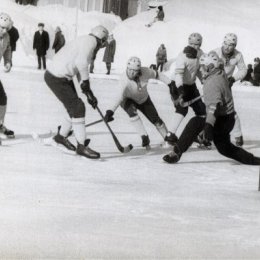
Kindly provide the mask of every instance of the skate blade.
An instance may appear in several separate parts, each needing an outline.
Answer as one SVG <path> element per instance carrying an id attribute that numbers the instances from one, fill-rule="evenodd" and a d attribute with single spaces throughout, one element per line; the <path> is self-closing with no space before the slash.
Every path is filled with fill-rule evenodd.
<path id="1" fill-rule="evenodd" d="M 199 144 L 198 143 L 197 148 L 198 148 L 202 150 L 211 150 L 212 148 L 212 146 L 207 146 Z"/>
<path id="2" fill-rule="evenodd" d="M 167 142 L 164 142 L 160 144 L 160 147 L 165 148 L 171 148 L 174 146 L 172 145 Z"/>
<path id="3" fill-rule="evenodd" d="M 8 135 L 10 136 L 0 133 L 0 137 L 2 140 L 13 139 L 15 138 L 15 135 Z"/>

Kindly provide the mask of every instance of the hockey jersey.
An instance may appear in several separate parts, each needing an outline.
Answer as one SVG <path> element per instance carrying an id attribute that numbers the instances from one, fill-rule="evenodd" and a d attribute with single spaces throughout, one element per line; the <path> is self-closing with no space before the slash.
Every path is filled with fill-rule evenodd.
<path id="1" fill-rule="evenodd" d="M 244 61 L 242 53 L 235 49 L 233 54 L 231 57 L 227 57 L 223 54 L 222 49 L 223 48 L 218 48 L 214 50 L 223 61 L 224 63 L 224 69 L 227 76 L 229 79 L 232 75 L 235 80 L 236 81 L 241 80 L 246 76 L 247 72 L 247 67 Z M 238 71 L 233 75 L 234 72 L 236 67 L 237 67 Z"/>
<path id="2" fill-rule="evenodd" d="M 127 77 L 126 73 L 123 73 L 120 78 L 120 91 L 118 97 L 117 97 L 111 110 L 115 111 L 120 104 L 126 99 L 130 99 L 134 100 L 137 104 L 141 104 L 145 102 L 147 99 L 149 95 L 147 88 L 148 83 L 150 79 L 157 79 L 163 82 L 168 85 L 170 82 L 169 78 L 164 75 L 161 72 L 157 75 L 156 71 L 153 70 L 146 67 L 141 67 L 141 74 L 138 80 L 132 80 Z"/>
<path id="3" fill-rule="evenodd" d="M 207 115 L 206 118 L 206 122 L 214 126 L 216 120 L 216 116 L 223 116 L 234 112 L 234 106 L 233 99 L 231 91 L 226 74 L 223 70 L 217 69 L 207 76 L 204 80 L 203 90 L 204 98 L 204 102 L 206 106 Z"/>
<path id="4" fill-rule="evenodd" d="M 178 56 L 176 60 L 175 75 L 175 82 L 177 87 L 183 86 L 183 84 L 190 85 L 194 84 L 197 76 L 201 79 L 201 76 L 199 70 L 199 59 L 203 53 L 203 51 L 198 49 L 197 58 L 193 59 L 187 57 L 185 53 L 181 52 Z"/>
<path id="5" fill-rule="evenodd" d="M 80 76 L 81 80 L 85 80 L 89 79 L 89 65 L 94 52 L 96 48 L 97 44 L 95 37 L 89 35 L 85 35 L 80 37 L 73 41 L 67 44 L 53 57 L 53 61 L 51 63 L 48 67 L 48 71 L 52 74 L 57 77 L 65 77 L 72 81 L 72 76 Z"/>

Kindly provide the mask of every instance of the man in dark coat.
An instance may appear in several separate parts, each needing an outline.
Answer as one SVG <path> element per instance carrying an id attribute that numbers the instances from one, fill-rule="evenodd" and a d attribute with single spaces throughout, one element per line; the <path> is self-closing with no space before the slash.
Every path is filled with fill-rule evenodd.
<path id="1" fill-rule="evenodd" d="M 13 25 L 13 21 L 12 24 L 9 30 L 8 31 L 9 36 L 10 40 L 11 54 L 11 66 L 12 64 L 12 54 L 15 50 L 16 52 L 16 43 L 19 38 L 19 33 L 17 29 L 17 27 L 16 29 Z M 6 65 L 6 61 L 4 61 L 5 63 Z"/>
<path id="2" fill-rule="evenodd" d="M 44 28 L 44 24 L 43 23 L 39 23 L 38 26 L 39 31 L 35 32 L 33 42 L 33 49 L 36 49 L 36 53 L 38 57 L 38 69 L 41 69 L 41 59 L 42 61 L 44 70 L 45 68 L 46 70 L 46 56 L 45 58 L 46 53 L 49 48 L 49 36 L 48 32 L 43 29 Z"/>
<path id="3" fill-rule="evenodd" d="M 156 69 L 158 70 L 160 66 L 160 71 L 164 70 L 163 69 L 164 62 L 165 64 L 167 61 L 167 52 L 165 47 L 164 44 L 161 44 L 157 51 L 156 56 L 157 67 Z"/>
<path id="4" fill-rule="evenodd" d="M 107 73 L 105 74 L 109 75 L 110 73 L 111 67 L 111 63 L 113 63 L 114 59 L 114 57 L 116 49 L 116 43 L 115 39 L 114 39 L 112 34 L 111 34 L 108 39 L 105 50 L 103 60 L 106 64 L 107 69 Z"/>
<path id="5" fill-rule="evenodd" d="M 55 31 L 56 32 L 54 42 L 52 48 L 53 50 L 54 48 L 55 52 L 56 54 L 65 44 L 65 40 L 64 35 L 63 35 L 61 30 L 59 26 L 58 25 Z"/>

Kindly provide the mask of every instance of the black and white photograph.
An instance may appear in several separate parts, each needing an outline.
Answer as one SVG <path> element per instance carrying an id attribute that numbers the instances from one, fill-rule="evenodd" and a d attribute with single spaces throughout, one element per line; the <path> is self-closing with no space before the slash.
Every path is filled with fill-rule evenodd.
<path id="1" fill-rule="evenodd" d="M 0 259 L 212 259 L 260 259 L 260 35 L 260 1 L 255 0 L 26 0 L 0 0 L 0 209 Z"/>

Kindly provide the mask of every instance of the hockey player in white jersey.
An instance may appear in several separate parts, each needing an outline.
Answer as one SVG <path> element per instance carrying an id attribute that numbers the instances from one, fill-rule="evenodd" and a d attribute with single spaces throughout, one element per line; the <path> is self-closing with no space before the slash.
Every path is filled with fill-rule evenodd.
<path id="1" fill-rule="evenodd" d="M 201 80 L 201 76 L 199 70 L 199 59 L 203 53 L 200 48 L 202 44 L 202 36 L 198 33 L 192 33 L 188 38 L 188 45 L 184 49 L 178 56 L 176 60 L 175 75 L 174 74 L 175 79 L 170 86 L 170 92 L 175 105 L 176 113 L 174 119 L 174 124 L 170 130 L 174 133 L 176 133 L 177 129 L 188 112 L 188 107 L 183 107 L 180 101 L 188 102 L 193 100 L 197 100 L 195 102 L 191 102 L 190 106 L 195 112 L 196 116 L 205 117 L 206 114 L 205 105 L 200 97 L 199 91 L 196 85 L 196 79 L 198 76 Z"/>
<path id="2" fill-rule="evenodd" d="M 2 57 L 4 57 L 5 62 L 5 66 L 4 71 L 8 73 L 11 69 L 11 51 L 10 40 L 9 36 L 7 32 L 10 27 L 11 27 L 12 23 L 12 21 L 9 15 L 5 13 L 0 13 L 0 62 Z M 7 97 L 1 81 L 0 82 L 0 138 L 13 138 L 15 133 L 11 130 L 10 130 L 4 125 L 4 121 L 6 113 L 7 103 Z"/>
<path id="3" fill-rule="evenodd" d="M 59 144 L 64 146 L 68 149 L 74 151 L 78 154 L 92 159 L 96 159 L 100 157 L 99 153 L 92 150 L 88 145 L 90 139 L 86 140 L 85 123 L 85 106 L 82 100 L 78 96 L 72 79 L 75 75 L 79 79 L 82 92 L 87 96 L 88 103 L 95 109 L 98 102 L 90 87 L 89 76 L 89 65 L 92 58 L 105 43 L 109 34 L 107 29 L 100 25 L 93 28 L 90 34 L 78 38 L 72 42 L 67 44 L 54 56 L 53 61 L 48 67 L 48 68 L 44 75 L 45 81 L 57 98 L 61 101 L 68 113 L 68 117 L 64 119 L 61 125 L 58 129 L 58 133 L 54 137 L 54 141 Z M 77 143 L 78 143 L 76 148 L 67 138 L 72 129 L 73 129 Z"/>
<path id="4" fill-rule="evenodd" d="M 247 73 L 247 68 L 245 63 L 243 57 L 242 53 L 236 49 L 237 42 L 237 38 L 236 34 L 232 33 L 227 33 L 224 38 L 222 47 L 218 48 L 214 50 L 218 55 L 224 62 L 224 69 L 229 81 L 229 87 L 231 88 L 234 82 L 242 80 L 246 75 Z M 238 146 L 242 146 L 243 144 L 243 139 L 241 127 L 239 118 L 236 112 L 235 115 L 235 124 L 232 132 L 235 138 L 236 145 Z M 237 71 L 234 75 L 235 68 L 237 68 Z"/>
<path id="5" fill-rule="evenodd" d="M 112 107 L 106 111 L 105 120 L 108 122 L 112 121 L 114 113 L 119 105 L 124 109 L 129 116 L 131 121 L 137 132 L 141 136 L 142 142 L 142 147 L 149 147 L 150 141 L 148 134 L 137 112 L 137 110 L 141 111 L 147 118 L 156 128 L 165 141 L 166 141 L 170 144 L 176 143 L 177 139 L 175 135 L 168 131 L 165 124 L 159 116 L 157 111 L 151 99 L 147 90 L 147 86 L 149 79 L 158 79 L 162 81 L 167 85 L 171 82 L 168 77 L 164 76 L 163 74 L 159 74 L 154 70 L 147 67 L 141 67 L 141 60 L 137 57 L 131 57 L 127 63 L 126 73 L 123 73 L 120 79 L 120 83 L 121 91 L 119 94 Z"/>

